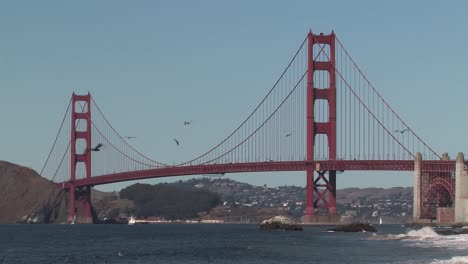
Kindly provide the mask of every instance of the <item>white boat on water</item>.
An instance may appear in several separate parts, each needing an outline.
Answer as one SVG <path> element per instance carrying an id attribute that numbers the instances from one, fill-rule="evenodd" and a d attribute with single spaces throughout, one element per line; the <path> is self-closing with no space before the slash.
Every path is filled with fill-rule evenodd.
<path id="1" fill-rule="evenodd" d="M 381 226 L 383 222 L 381 217 L 380 216 L 379 223 Z"/>
<path id="2" fill-rule="evenodd" d="M 76 223 L 76 216 L 75 214 L 70 223 L 72 225 Z"/>
<path id="3" fill-rule="evenodd" d="M 136 223 L 136 219 L 132 216 L 131 216 L 128 222 L 128 225 L 134 225 Z"/>

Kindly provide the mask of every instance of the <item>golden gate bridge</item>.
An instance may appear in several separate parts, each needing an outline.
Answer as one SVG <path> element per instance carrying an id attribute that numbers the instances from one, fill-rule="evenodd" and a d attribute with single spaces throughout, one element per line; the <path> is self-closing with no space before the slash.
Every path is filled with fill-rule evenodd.
<path id="1" fill-rule="evenodd" d="M 91 187 L 98 185 L 141 179 L 187 175 L 277 171 L 305 171 L 307 179 L 305 221 L 319 221 L 319 216 L 326 216 L 327 221 L 337 220 L 336 199 L 336 172 L 355 170 L 414 171 L 417 152 L 421 155 L 421 168 L 425 173 L 420 188 L 422 198 L 419 203 L 422 218 L 433 218 L 437 206 L 452 206 L 454 201 L 454 180 L 455 162 L 445 159 L 435 151 L 394 111 L 360 69 L 334 32 L 328 35 L 309 32 L 270 90 L 245 120 L 221 141 L 191 160 L 170 164 L 147 157 L 131 145 L 111 124 L 90 94 L 82 95 L 73 94 L 71 98 L 55 140 L 40 174 L 61 185 L 69 194 L 69 221 L 78 214 L 83 222 L 92 222 L 91 207 Z"/>

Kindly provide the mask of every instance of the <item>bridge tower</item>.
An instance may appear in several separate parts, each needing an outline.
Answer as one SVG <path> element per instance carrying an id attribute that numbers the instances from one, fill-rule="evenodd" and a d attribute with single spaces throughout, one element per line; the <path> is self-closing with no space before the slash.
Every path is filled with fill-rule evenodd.
<path id="1" fill-rule="evenodd" d="M 91 202 L 91 187 L 75 188 L 74 183 L 77 175 L 77 165 L 81 163 L 84 164 L 84 171 L 80 170 L 80 172 L 84 172 L 86 178 L 91 178 L 91 97 L 89 93 L 86 95 L 77 95 L 74 93 L 72 94 L 71 141 L 70 147 L 71 153 L 71 166 L 69 186 L 69 206 L 68 221 L 72 222 L 74 217 L 79 223 L 92 223 Z M 84 141 L 85 147 L 85 151 L 82 153 L 77 153 L 76 148 L 80 141 Z M 80 111 L 76 111 L 78 107 Z"/>
<path id="2" fill-rule="evenodd" d="M 314 150 L 316 135 L 323 134 L 327 136 L 328 144 L 328 156 L 329 160 L 336 160 L 336 96 L 335 73 L 335 35 L 333 31 L 330 35 L 316 35 L 311 32 L 308 35 L 308 55 L 307 88 L 306 99 L 307 105 L 306 124 L 307 136 L 306 140 L 307 158 L 309 165 L 306 170 L 307 183 L 306 188 L 306 207 L 304 221 L 309 222 L 325 222 L 336 221 L 337 212 L 336 207 L 336 171 L 322 171 L 318 162 L 313 166 L 315 159 Z M 318 120 L 314 114 L 314 107 L 317 100 L 326 100 L 328 103 L 328 121 Z M 314 74 L 318 74 L 320 71 L 326 71 L 329 75 L 328 87 L 318 87 L 314 80 Z M 322 59 L 314 58 L 314 52 L 319 53 L 324 50 L 329 50 L 328 61 Z"/>

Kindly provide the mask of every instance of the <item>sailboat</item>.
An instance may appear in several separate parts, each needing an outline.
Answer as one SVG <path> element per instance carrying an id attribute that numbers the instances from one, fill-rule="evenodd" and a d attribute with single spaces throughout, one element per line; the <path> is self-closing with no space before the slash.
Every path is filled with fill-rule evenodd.
<path id="1" fill-rule="evenodd" d="M 383 222 L 381 217 L 380 216 L 379 223 L 381 226 Z"/>
<path id="2" fill-rule="evenodd" d="M 76 214 L 75 214 L 70 223 L 72 225 L 76 223 Z"/>
<path id="3" fill-rule="evenodd" d="M 128 225 L 134 225 L 136 223 L 136 219 L 132 216 L 131 216 L 128 222 Z"/>

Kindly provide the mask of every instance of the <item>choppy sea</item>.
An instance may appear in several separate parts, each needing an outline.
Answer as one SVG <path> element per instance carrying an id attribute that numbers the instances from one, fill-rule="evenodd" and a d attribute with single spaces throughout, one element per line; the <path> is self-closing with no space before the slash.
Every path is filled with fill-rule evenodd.
<path id="1" fill-rule="evenodd" d="M 258 225 L 202 224 L 155 224 L 148 225 L 0 225 L 0 263 L 181 263 L 185 264 L 198 263 L 337 263 L 468 263 L 468 235 L 442 236 L 436 234 L 431 228 L 427 227 L 417 230 L 395 225 L 377 225 L 378 233 L 349 233 L 327 232 L 327 227 L 319 226 L 306 226 L 303 232 L 273 231 L 260 230 Z"/>

